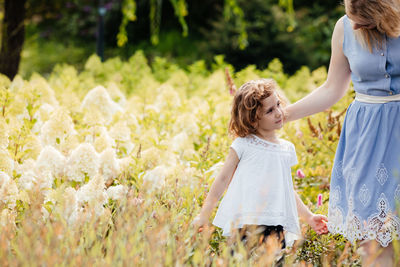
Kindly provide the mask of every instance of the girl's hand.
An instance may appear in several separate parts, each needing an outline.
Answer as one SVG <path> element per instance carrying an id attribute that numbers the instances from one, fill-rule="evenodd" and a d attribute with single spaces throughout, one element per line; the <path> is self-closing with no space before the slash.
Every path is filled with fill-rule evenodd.
<path id="1" fill-rule="evenodd" d="M 317 234 L 319 234 L 319 235 L 328 233 L 327 224 L 327 217 L 323 215 L 319 214 L 314 214 L 310 216 L 308 220 L 308 223 Z"/>
<path id="2" fill-rule="evenodd" d="M 204 227 L 208 224 L 208 220 L 205 218 L 199 215 L 197 215 L 192 222 L 192 224 L 194 227 L 198 232 L 202 232 Z"/>

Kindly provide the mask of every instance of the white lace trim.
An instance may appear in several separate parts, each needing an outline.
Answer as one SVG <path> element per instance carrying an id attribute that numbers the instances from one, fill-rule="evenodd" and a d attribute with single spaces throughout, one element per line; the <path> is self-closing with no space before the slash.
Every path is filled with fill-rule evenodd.
<path id="1" fill-rule="evenodd" d="M 264 148 L 269 150 L 280 151 L 284 151 L 289 152 L 294 149 L 291 148 L 291 143 L 285 141 L 281 139 L 279 144 L 267 141 L 262 139 L 255 135 L 252 135 L 252 134 L 245 137 L 247 139 L 248 143 L 249 144 Z"/>
<path id="2" fill-rule="evenodd" d="M 353 245 L 356 240 L 361 240 L 365 239 L 372 240 L 374 239 L 384 247 L 387 247 L 390 242 L 394 239 L 400 239 L 400 219 L 391 212 L 388 206 L 388 200 L 383 192 L 377 202 L 377 208 L 378 212 L 370 216 L 367 221 L 362 221 L 360 216 L 354 212 L 353 205 L 353 199 L 349 198 L 349 211 L 345 219 L 343 216 L 343 210 L 338 207 L 333 207 L 329 210 L 328 227 L 329 231 L 333 233 L 339 233 L 346 237 Z"/>

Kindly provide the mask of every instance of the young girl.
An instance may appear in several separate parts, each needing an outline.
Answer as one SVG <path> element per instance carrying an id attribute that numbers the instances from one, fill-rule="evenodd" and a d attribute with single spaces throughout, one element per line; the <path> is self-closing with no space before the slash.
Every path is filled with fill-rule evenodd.
<path id="1" fill-rule="evenodd" d="M 286 241 L 290 241 L 289 233 L 296 235 L 300 234 L 298 219 L 298 214 L 319 234 L 327 233 L 326 217 L 322 215 L 315 215 L 306 207 L 294 190 L 291 175 L 291 167 L 297 163 L 294 144 L 277 137 L 276 130 L 283 127 L 283 113 L 280 99 L 276 91 L 277 85 L 272 79 L 261 79 L 248 82 L 240 87 L 234 98 L 229 129 L 232 134 L 237 137 L 233 142 L 223 168 L 215 180 L 200 212 L 193 223 L 198 227 L 206 225 L 213 210 L 224 191 L 228 187 L 226 194 L 221 202 L 214 220 L 213 224 L 223 229 L 223 236 L 230 236 L 237 229 L 242 229 L 242 241 L 246 241 L 248 235 L 256 233 L 258 240 L 266 241 L 267 237 L 273 234 L 279 238 L 283 249 L 285 245 L 284 232 Z M 250 234 L 247 229 L 255 229 Z"/>

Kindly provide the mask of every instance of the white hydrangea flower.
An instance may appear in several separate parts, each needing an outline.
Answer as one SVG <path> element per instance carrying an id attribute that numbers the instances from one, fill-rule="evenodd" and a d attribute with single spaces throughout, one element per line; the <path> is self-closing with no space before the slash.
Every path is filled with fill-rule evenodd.
<path id="1" fill-rule="evenodd" d="M 10 208 L 14 208 L 16 205 L 16 201 L 18 198 L 18 188 L 16 184 L 13 179 L 10 178 L 8 174 L 2 171 L 0 171 L 0 201 L 1 201 L 6 204 Z"/>
<path id="2" fill-rule="evenodd" d="M 40 141 L 38 137 L 34 135 L 30 134 L 32 135 L 28 135 L 25 139 L 25 143 L 21 148 L 20 152 L 23 152 L 22 160 L 23 159 L 33 158 L 36 159 L 40 153 L 42 149 L 42 146 Z"/>
<path id="3" fill-rule="evenodd" d="M 115 141 L 110 135 L 108 132 L 107 128 L 103 126 L 95 125 L 97 126 L 93 126 L 87 130 L 88 133 L 85 137 L 85 142 L 93 144 L 97 152 L 99 152 L 99 153 L 103 151 L 107 148 L 115 147 Z"/>
<path id="4" fill-rule="evenodd" d="M 16 163 L 15 168 L 16 173 L 20 175 L 21 175 L 26 172 L 34 170 L 35 172 L 36 170 L 36 162 L 34 159 L 28 158 L 30 159 L 27 159 L 20 164 Z"/>
<path id="5" fill-rule="evenodd" d="M 94 109 L 100 112 L 107 122 L 111 121 L 113 114 L 118 111 L 122 111 L 122 108 L 116 103 L 112 100 L 106 89 L 102 86 L 97 86 L 88 92 L 83 101 L 81 107 L 82 110 L 89 110 Z"/>
<path id="6" fill-rule="evenodd" d="M 119 163 L 116 157 L 115 149 L 109 148 L 105 150 L 100 154 L 100 173 L 103 174 L 104 178 L 107 180 L 112 178 L 116 178 L 120 173 Z"/>
<path id="7" fill-rule="evenodd" d="M 165 182 L 167 175 L 168 177 L 169 172 L 168 168 L 164 165 L 162 165 L 155 167 L 155 168 L 144 173 L 143 178 L 143 183 L 150 185 L 150 188 L 155 189 L 159 189 L 165 186 Z"/>
<path id="8" fill-rule="evenodd" d="M 179 132 L 184 131 L 190 136 L 198 136 L 200 132 L 200 129 L 198 125 L 198 120 L 196 116 L 194 114 L 190 113 L 184 113 L 177 118 L 173 128 L 175 133 Z"/>
<path id="9" fill-rule="evenodd" d="M 131 136 L 130 138 L 131 133 L 130 129 L 127 125 L 125 121 L 120 121 L 118 122 L 112 126 L 109 132 L 110 136 L 114 139 L 119 142 L 130 142 L 131 140 Z"/>
<path id="10" fill-rule="evenodd" d="M 49 171 L 51 172 L 53 176 L 55 176 L 59 177 L 64 175 L 64 170 L 66 162 L 65 158 L 57 149 L 52 146 L 45 146 L 40 153 L 36 162 L 36 167 L 39 172 Z"/>
<path id="11" fill-rule="evenodd" d="M 192 109 L 191 111 L 193 115 L 197 117 L 197 116 L 207 114 L 209 113 L 210 107 L 207 101 L 204 100 L 204 99 L 197 96 L 193 96 L 189 101 L 190 105 Z"/>
<path id="12" fill-rule="evenodd" d="M 77 196 L 77 192 L 74 188 L 70 187 L 67 187 L 63 195 L 64 197 L 64 202 L 62 215 L 69 225 L 74 225 L 77 221 L 79 217 L 79 213 Z"/>
<path id="13" fill-rule="evenodd" d="M 120 200 L 126 197 L 127 191 L 128 193 L 128 189 L 126 186 L 122 185 L 115 185 L 117 186 L 112 186 L 108 188 L 106 192 L 108 197 L 109 198 L 113 200 Z"/>
<path id="14" fill-rule="evenodd" d="M 81 182 L 85 180 L 85 174 L 89 177 L 93 177 L 97 174 L 99 166 L 99 158 L 97 153 L 91 144 L 87 143 L 81 143 L 77 148 L 73 150 L 70 156 L 68 157 L 66 169 L 66 173 L 69 179 L 74 181 Z"/>
<path id="15" fill-rule="evenodd" d="M 171 85 L 165 84 L 158 88 L 158 94 L 156 100 L 154 104 L 161 109 L 172 106 L 176 107 L 180 107 L 181 105 L 181 99 L 179 94 Z"/>
<path id="16" fill-rule="evenodd" d="M 47 145 L 51 145 L 57 147 L 61 143 L 63 143 L 67 137 L 77 134 L 74 128 L 74 124 L 71 118 L 68 114 L 68 111 L 62 108 L 60 108 L 54 111 L 49 120 L 44 123 L 41 129 L 40 137 L 42 142 L 43 146 Z"/>
<path id="17" fill-rule="evenodd" d="M 40 173 L 36 176 L 37 178 L 37 183 L 40 189 L 45 192 L 50 190 L 52 188 L 54 181 L 54 176 L 53 176 L 51 171 L 49 170 L 47 170 Z"/>
<path id="18" fill-rule="evenodd" d="M 191 139 L 189 138 L 188 134 L 184 131 L 182 131 L 182 132 L 173 137 L 170 143 L 171 143 L 171 147 L 172 151 L 177 152 L 182 152 L 186 150 L 193 150 L 193 143 Z"/>
<path id="19" fill-rule="evenodd" d="M 124 149 L 125 154 L 130 154 L 133 149 L 134 149 L 134 145 L 131 141 L 131 136 L 130 138 L 131 133 L 130 129 L 127 125 L 125 121 L 121 121 L 117 123 L 110 129 L 110 131 L 109 132 L 111 136 L 115 141 L 117 143 L 117 147 L 119 150 Z"/>
<path id="20" fill-rule="evenodd" d="M 216 121 L 221 121 L 221 118 L 228 118 L 230 114 L 230 106 L 228 103 L 222 102 L 223 103 L 219 103 L 215 106 L 215 110 L 213 114 L 213 120 Z"/>
<path id="21" fill-rule="evenodd" d="M 115 147 L 115 141 L 107 132 L 103 134 L 102 134 L 98 137 L 95 139 L 94 144 L 96 151 L 100 152 L 106 150 L 104 149 Z"/>
<path id="22" fill-rule="evenodd" d="M 108 91 L 111 98 L 117 103 L 121 106 L 124 106 L 126 102 L 126 98 L 124 94 L 122 93 L 118 87 L 114 82 L 110 82 L 107 87 L 107 91 Z"/>
<path id="23" fill-rule="evenodd" d="M 15 223 L 16 215 L 17 215 L 15 211 L 14 210 L 10 210 L 6 208 L 2 210 L 0 216 L 0 226 L 9 228 L 11 225 L 14 229 L 16 225 Z"/>
<path id="24" fill-rule="evenodd" d="M 39 133 L 44 123 L 50 119 L 51 115 L 55 109 L 53 106 L 47 103 L 43 103 L 35 113 L 32 118 L 37 120 L 36 121 L 32 129 L 32 132 L 37 133 Z"/>
<path id="25" fill-rule="evenodd" d="M 77 199 L 78 203 L 82 205 L 86 203 L 90 209 L 94 211 L 97 216 L 101 216 L 104 210 L 103 206 L 106 202 L 108 198 L 107 199 L 107 194 L 104 189 L 105 189 L 105 184 L 104 179 L 102 175 L 98 174 L 93 178 L 86 184 L 80 188 L 77 192 Z"/>
<path id="26" fill-rule="evenodd" d="M 0 150 L 6 150 L 9 144 L 9 131 L 8 126 L 4 119 L 2 118 L 0 118 Z"/>
<path id="27" fill-rule="evenodd" d="M 134 166 L 135 160 L 130 156 L 125 157 L 120 159 L 117 159 L 118 161 L 120 172 L 121 173 L 132 173 L 134 172 L 135 164 Z"/>
<path id="28" fill-rule="evenodd" d="M 29 82 L 28 86 L 32 88 L 31 90 L 37 94 L 41 95 L 39 100 L 41 104 L 42 105 L 46 103 L 47 103 L 53 106 L 59 106 L 59 104 L 55 96 L 54 90 L 51 88 L 46 79 L 45 79 L 41 76 L 39 74 L 35 73 L 36 74 L 33 74 Z"/>
<path id="29" fill-rule="evenodd" d="M 10 156 L 7 150 L 0 150 L 0 170 L 4 171 L 5 172 L 9 175 L 11 176 L 13 172 L 14 168 L 14 161 Z"/>
<path id="30" fill-rule="evenodd" d="M 34 172 L 32 170 L 30 171 L 24 172 L 18 180 L 18 184 L 20 189 L 27 190 L 32 190 L 37 183 L 37 178 Z"/>

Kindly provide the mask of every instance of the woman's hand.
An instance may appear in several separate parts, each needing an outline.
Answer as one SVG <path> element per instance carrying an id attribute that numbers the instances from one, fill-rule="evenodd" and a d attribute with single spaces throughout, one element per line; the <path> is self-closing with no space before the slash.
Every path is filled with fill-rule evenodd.
<path id="1" fill-rule="evenodd" d="M 313 214 L 308 218 L 307 222 L 316 233 L 319 234 L 319 235 L 328 233 L 327 224 L 327 217 L 323 215 L 319 214 Z"/>

